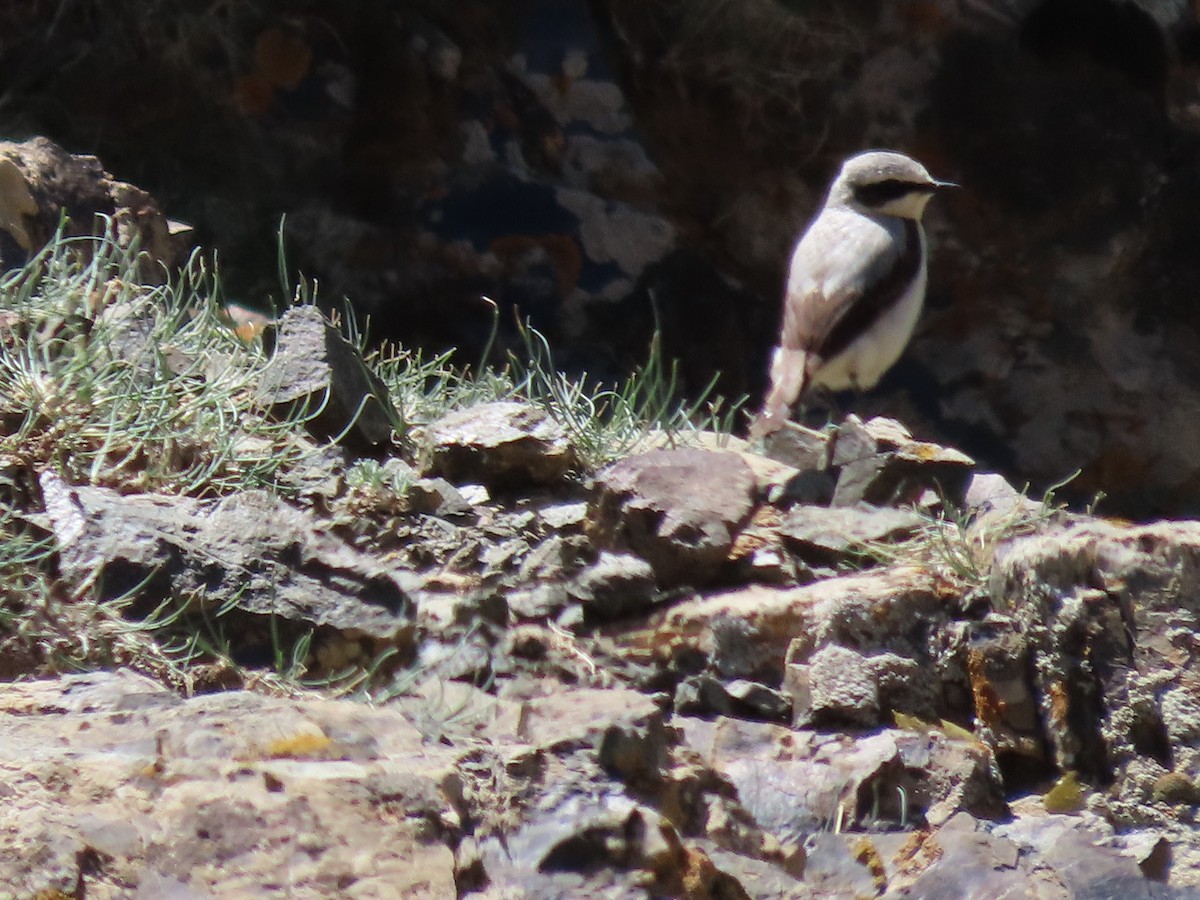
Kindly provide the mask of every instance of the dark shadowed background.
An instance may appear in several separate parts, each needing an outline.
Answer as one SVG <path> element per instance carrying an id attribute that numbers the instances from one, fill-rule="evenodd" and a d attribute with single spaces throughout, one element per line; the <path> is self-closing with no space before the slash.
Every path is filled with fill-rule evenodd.
<path id="1" fill-rule="evenodd" d="M 1192 3 L 1106 0 L 592 0 L 264 2 L 9 0 L 0 4 L 0 138 L 45 134 L 74 153 L 95 153 L 116 176 L 150 191 L 172 217 L 195 224 L 200 245 L 218 251 L 229 295 L 252 306 L 281 301 L 274 234 L 285 212 L 290 265 L 317 280 L 326 304 L 348 297 L 380 335 L 436 349 L 455 345 L 472 362 L 487 340 L 490 296 L 506 313 L 502 347 L 513 344 L 514 309 L 547 334 L 562 365 L 610 379 L 643 360 L 656 322 L 692 389 L 718 373 L 725 393 L 758 395 L 775 330 L 787 253 L 843 156 L 873 146 L 907 151 L 965 190 L 934 203 L 927 220 L 933 249 L 928 306 L 910 350 L 874 393 L 851 402 L 856 412 L 895 414 L 920 436 L 952 443 L 1038 489 L 1083 469 L 1070 489 L 1079 500 L 1106 491 L 1106 510 L 1134 515 L 1200 512 L 1200 227 L 1200 30 Z"/>

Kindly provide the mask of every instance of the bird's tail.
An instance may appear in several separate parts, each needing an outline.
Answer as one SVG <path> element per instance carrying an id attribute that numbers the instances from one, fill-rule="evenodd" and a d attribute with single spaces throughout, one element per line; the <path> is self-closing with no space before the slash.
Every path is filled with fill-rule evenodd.
<path id="1" fill-rule="evenodd" d="M 809 355 L 805 350 L 776 347 L 771 366 L 771 387 L 764 402 L 762 410 L 751 424 L 748 437 L 753 440 L 763 437 L 779 429 L 788 418 L 790 410 L 808 386 L 809 378 L 808 369 Z"/>

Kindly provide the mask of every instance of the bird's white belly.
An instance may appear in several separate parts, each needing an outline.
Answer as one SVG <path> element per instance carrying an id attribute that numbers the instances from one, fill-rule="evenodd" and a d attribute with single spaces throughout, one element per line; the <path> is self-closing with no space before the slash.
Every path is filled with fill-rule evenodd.
<path id="1" fill-rule="evenodd" d="M 927 278 L 926 267 L 922 265 L 917 276 L 905 294 L 873 323 L 870 329 L 850 343 L 841 354 L 826 360 L 813 375 L 812 383 L 832 390 L 861 389 L 872 389 L 887 370 L 898 360 L 910 339 L 923 306 Z"/>

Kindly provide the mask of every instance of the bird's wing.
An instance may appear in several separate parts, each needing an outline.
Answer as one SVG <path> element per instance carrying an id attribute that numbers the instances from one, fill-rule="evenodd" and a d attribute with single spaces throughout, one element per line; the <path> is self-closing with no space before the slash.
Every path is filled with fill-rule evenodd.
<path id="1" fill-rule="evenodd" d="M 842 351 L 892 305 L 899 300 L 921 266 L 921 235 L 916 221 L 899 219 L 877 220 L 846 209 L 827 209 L 804 234 L 794 251 L 789 276 L 780 346 L 786 350 L 802 350 L 815 358 L 828 359 Z"/>

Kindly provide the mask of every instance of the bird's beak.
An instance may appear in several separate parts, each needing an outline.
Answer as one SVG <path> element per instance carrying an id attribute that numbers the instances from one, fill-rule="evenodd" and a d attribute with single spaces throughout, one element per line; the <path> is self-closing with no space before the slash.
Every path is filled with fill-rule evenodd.
<path id="1" fill-rule="evenodd" d="M 935 180 L 933 186 L 937 191 L 962 187 L 958 183 L 943 181 L 939 181 Z"/>

